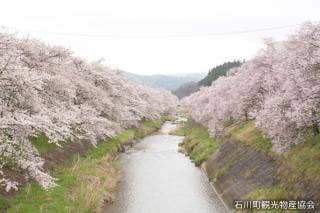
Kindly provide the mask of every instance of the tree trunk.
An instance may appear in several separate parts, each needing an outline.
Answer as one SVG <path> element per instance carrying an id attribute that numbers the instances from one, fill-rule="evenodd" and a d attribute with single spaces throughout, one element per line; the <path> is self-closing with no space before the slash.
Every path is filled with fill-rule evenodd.
<path id="1" fill-rule="evenodd" d="M 314 136 L 318 135 L 320 132 L 319 128 L 319 124 L 318 124 L 317 120 L 313 120 L 313 124 L 312 127 Z M 314 109 L 312 112 L 313 117 L 316 118 L 316 113 Z"/>
<path id="2" fill-rule="evenodd" d="M 314 136 L 318 135 L 320 133 L 319 126 L 317 122 L 314 122 L 313 127 L 312 125 L 313 131 Z"/>
<path id="3" fill-rule="evenodd" d="M 249 112 L 245 111 L 245 121 L 248 121 L 248 113 Z"/>

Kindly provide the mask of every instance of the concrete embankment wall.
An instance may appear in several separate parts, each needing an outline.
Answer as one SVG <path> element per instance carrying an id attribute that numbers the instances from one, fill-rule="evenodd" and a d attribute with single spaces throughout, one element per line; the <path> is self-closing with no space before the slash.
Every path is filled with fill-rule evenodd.
<path id="1" fill-rule="evenodd" d="M 220 195 L 221 197 L 230 208 L 233 207 L 234 200 L 241 200 L 252 191 L 259 188 L 265 188 L 274 186 L 276 182 L 277 165 L 276 161 L 262 153 L 256 151 L 249 146 L 232 140 L 222 144 L 218 150 L 209 156 L 208 160 L 203 163 L 202 167 L 210 178 L 216 190 Z"/>
<path id="2" fill-rule="evenodd" d="M 283 186 L 286 190 L 284 199 L 289 200 L 312 200 L 315 204 L 316 212 L 320 212 L 319 208 L 320 196 L 320 186 L 316 181 L 305 176 L 301 176 L 298 180 L 293 182 L 288 180 L 293 177 L 294 172 L 290 168 L 280 164 L 279 160 L 272 158 L 266 154 L 262 153 L 247 145 L 231 139 L 227 139 L 214 153 L 210 155 L 206 161 L 202 163 L 201 167 L 212 182 L 215 189 L 227 206 L 233 210 L 234 200 L 245 200 L 250 193 L 260 189 L 266 189 L 279 186 Z M 308 212 L 306 209 L 301 212 Z"/>

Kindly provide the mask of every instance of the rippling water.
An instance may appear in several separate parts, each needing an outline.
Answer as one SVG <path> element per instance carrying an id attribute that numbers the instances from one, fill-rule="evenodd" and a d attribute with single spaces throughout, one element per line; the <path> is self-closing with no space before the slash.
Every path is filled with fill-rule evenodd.
<path id="1" fill-rule="evenodd" d="M 106 205 L 103 210 L 107 213 L 201 213 L 226 212 L 221 202 L 211 187 L 203 173 L 186 157 L 182 154 L 178 152 L 178 145 L 184 137 L 168 135 L 170 131 L 177 126 L 167 121 L 157 135 L 148 136 L 125 153 L 120 155 L 119 162 L 123 171 L 123 176 L 122 180 L 119 184 L 118 190 L 115 195 L 116 197 L 114 203 Z"/>

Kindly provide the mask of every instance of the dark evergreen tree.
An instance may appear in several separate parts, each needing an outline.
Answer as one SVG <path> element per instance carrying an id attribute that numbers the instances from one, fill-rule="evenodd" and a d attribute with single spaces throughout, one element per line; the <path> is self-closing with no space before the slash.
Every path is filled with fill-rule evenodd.
<path id="1" fill-rule="evenodd" d="M 227 72 L 231 69 L 235 67 L 238 67 L 243 63 L 239 61 L 234 61 L 232 62 L 227 62 L 217 66 L 211 69 L 208 74 L 205 78 L 198 82 L 198 85 L 199 87 L 204 86 L 210 86 L 212 83 L 214 81 L 220 77 L 221 76 L 225 76 Z"/>

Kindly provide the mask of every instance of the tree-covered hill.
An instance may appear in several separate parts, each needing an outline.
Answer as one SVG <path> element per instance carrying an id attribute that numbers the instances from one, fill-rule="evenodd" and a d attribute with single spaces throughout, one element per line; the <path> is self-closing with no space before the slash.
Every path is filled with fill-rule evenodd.
<path id="1" fill-rule="evenodd" d="M 233 68 L 238 67 L 243 63 L 235 59 L 235 61 L 231 62 L 226 62 L 211 69 L 210 69 L 208 73 L 203 79 L 198 82 L 194 81 L 187 82 L 183 84 L 178 88 L 174 90 L 173 89 L 173 94 L 177 96 L 177 97 L 181 99 L 190 95 L 195 92 L 199 90 L 200 87 L 205 86 L 211 86 L 212 82 L 216 80 L 221 76 L 225 76 L 228 71 Z"/>
<path id="2" fill-rule="evenodd" d="M 226 62 L 211 69 L 208 74 L 205 78 L 198 82 L 198 85 L 199 87 L 204 86 L 209 86 L 211 85 L 213 81 L 217 80 L 220 76 L 225 76 L 228 71 L 233 68 L 238 67 L 240 66 L 242 62 L 236 60 L 232 62 Z"/>
<path id="3" fill-rule="evenodd" d="M 197 82 L 191 81 L 192 82 L 188 82 L 182 85 L 177 89 L 172 92 L 175 95 L 180 99 L 182 99 L 184 97 L 188 96 L 193 93 L 197 91 L 199 88 Z"/>

